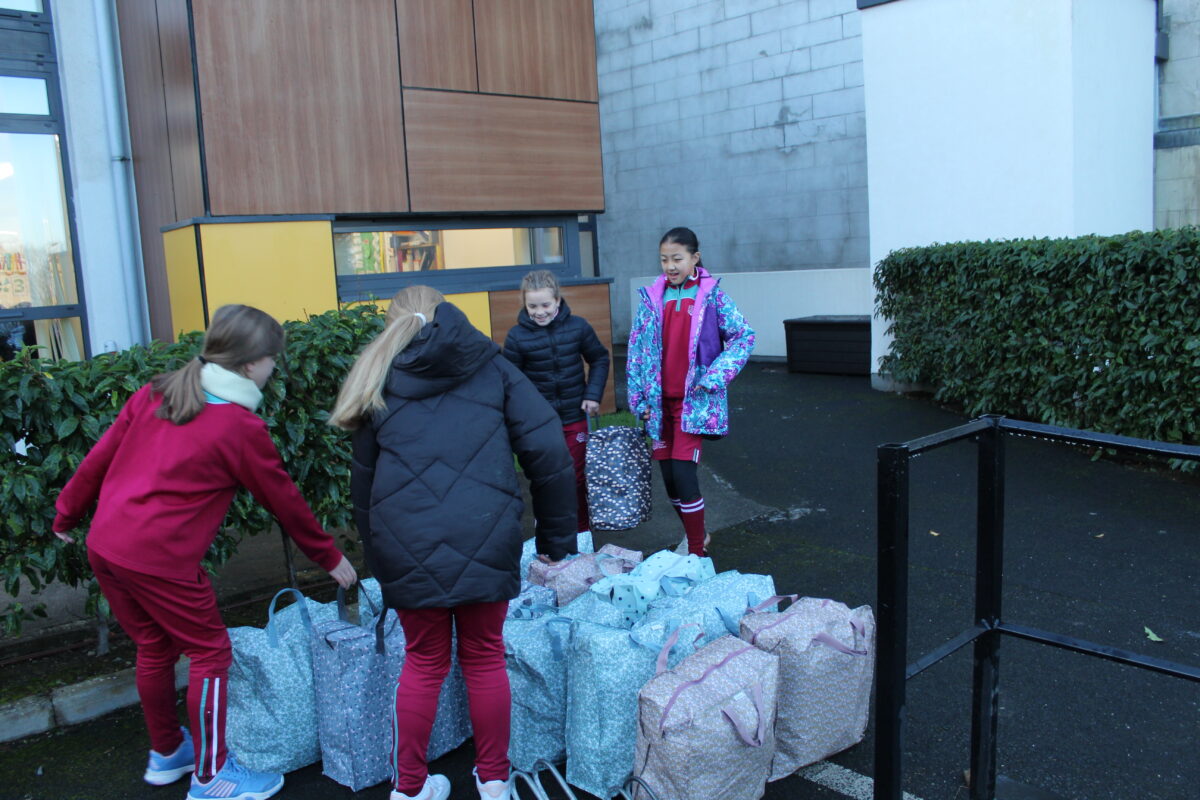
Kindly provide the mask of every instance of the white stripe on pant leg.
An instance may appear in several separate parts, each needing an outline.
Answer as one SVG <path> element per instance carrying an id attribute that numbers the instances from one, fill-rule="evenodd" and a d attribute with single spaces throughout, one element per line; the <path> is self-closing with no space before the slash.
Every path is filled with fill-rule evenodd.
<path id="1" fill-rule="evenodd" d="M 874 794 L 873 779 L 828 761 L 822 761 L 799 770 L 796 775 L 825 787 L 845 796 L 860 800 L 872 800 Z M 904 800 L 920 800 L 922 799 L 904 791 L 903 796 Z"/>
<path id="2" fill-rule="evenodd" d="M 391 711 L 393 744 L 391 760 L 393 787 L 398 789 L 399 782 L 398 755 L 398 723 L 397 708 L 399 688 L 399 684 L 397 680 Z"/>
<path id="3" fill-rule="evenodd" d="M 220 690 L 220 677 L 214 678 L 213 705 L 212 745 L 211 766 L 211 773 L 214 777 L 218 772 L 216 763 L 219 746 L 219 731 L 220 727 L 219 714 Z"/>

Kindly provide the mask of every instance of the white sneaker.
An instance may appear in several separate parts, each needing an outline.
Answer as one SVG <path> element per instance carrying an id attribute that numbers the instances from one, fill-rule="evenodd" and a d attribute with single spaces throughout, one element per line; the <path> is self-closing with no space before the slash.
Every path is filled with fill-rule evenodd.
<path id="1" fill-rule="evenodd" d="M 513 796 L 512 792 L 513 780 L 511 773 L 508 780 L 504 781 L 496 780 L 489 781 L 485 783 L 481 783 L 478 776 L 477 770 L 473 769 L 473 774 L 475 778 L 476 787 L 479 793 L 481 800 L 512 800 Z"/>
<path id="2" fill-rule="evenodd" d="M 409 795 L 394 789 L 390 795 L 390 800 L 447 800 L 450 793 L 450 782 L 444 775 L 436 774 L 429 774 L 420 792 L 416 795 Z"/>

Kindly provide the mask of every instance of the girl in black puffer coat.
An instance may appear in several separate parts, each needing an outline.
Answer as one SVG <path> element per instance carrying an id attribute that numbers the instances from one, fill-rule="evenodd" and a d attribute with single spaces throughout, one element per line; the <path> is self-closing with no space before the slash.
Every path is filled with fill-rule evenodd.
<path id="1" fill-rule="evenodd" d="M 586 319 L 573 314 L 561 294 L 559 283 L 551 271 L 541 270 L 526 274 L 521 285 L 523 307 L 518 316 L 518 324 L 509 330 L 504 347 L 504 355 L 524 373 L 560 415 L 564 439 L 574 461 L 578 515 L 577 532 L 590 531 L 584 472 L 588 428 L 586 417 L 598 414 L 609 372 L 609 354 Z"/>
<path id="2" fill-rule="evenodd" d="M 511 700 L 504 655 L 503 624 L 509 600 L 519 594 L 522 502 L 513 453 L 531 482 L 539 558 L 553 563 L 576 551 L 572 463 L 560 435 L 558 417 L 534 387 L 458 309 L 430 287 L 416 286 L 400 291 L 391 301 L 385 330 L 361 353 L 341 390 L 330 423 L 354 431 L 351 494 L 368 565 L 381 586 L 386 606 L 396 609 L 406 637 L 406 657 L 395 696 L 392 800 L 446 800 L 450 784 L 443 775 L 429 775 L 425 758 L 441 685 L 450 668 L 452 628 L 457 630 L 459 658 L 466 681 L 476 748 L 476 783 L 481 798 L 509 798 L 512 791 L 507 757 Z"/>

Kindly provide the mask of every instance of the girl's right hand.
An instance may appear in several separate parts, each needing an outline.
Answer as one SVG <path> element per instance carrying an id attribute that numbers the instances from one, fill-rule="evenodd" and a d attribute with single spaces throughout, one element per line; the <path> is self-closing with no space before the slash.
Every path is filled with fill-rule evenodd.
<path id="1" fill-rule="evenodd" d="M 644 421 L 649 421 L 651 415 L 648 409 L 642 413 L 641 418 Z"/>
<path id="2" fill-rule="evenodd" d="M 343 555 L 342 559 L 336 567 L 328 573 L 342 589 L 347 589 L 357 581 L 357 573 L 355 569 L 348 559 Z"/>

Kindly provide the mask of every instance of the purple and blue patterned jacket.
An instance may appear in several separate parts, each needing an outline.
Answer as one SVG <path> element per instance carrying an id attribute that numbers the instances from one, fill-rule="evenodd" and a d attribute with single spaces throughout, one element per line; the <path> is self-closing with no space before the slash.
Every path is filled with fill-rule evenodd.
<path id="1" fill-rule="evenodd" d="M 728 433 L 728 386 L 742 369 L 754 347 L 755 334 L 733 302 L 719 287 L 719 282 L 702 267 L 696 267 L 700 279 L 689 339 L 689 371 L 683 403 L 682 427 L 685 432 L 699 435 L 720 436 Z M 629 408 L 639 419 L 647 409 L 651 415 L 645 424 L 648 435 L 657 440 L 661 438 L 662 418 L 662 335 L 665 275 L 661 275 L 651 286 L 639 290 L 640 302 L 629 337 L 627 371 L 627 391 Z"/>

